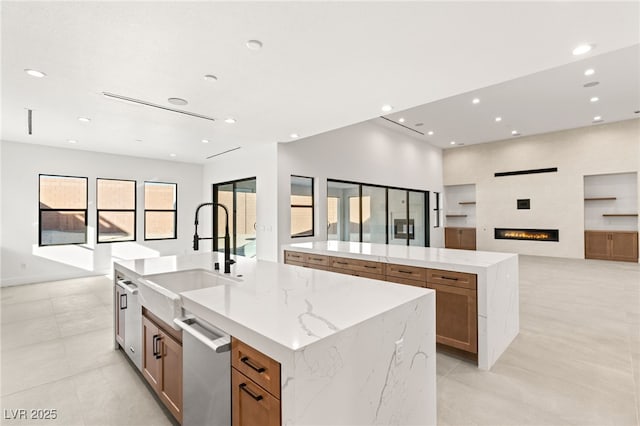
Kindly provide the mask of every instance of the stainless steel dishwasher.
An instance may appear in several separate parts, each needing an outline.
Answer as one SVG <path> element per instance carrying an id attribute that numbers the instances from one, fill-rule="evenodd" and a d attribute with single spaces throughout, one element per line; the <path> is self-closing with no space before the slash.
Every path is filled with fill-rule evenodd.
<path id="1" fill-rule="evenodd" d="M 138 288 L 132 281 L 125 279 L 118 279 L 116 284 L 121 290 L 117 308 L 124 313 L 124 343 L 123 350 L 129 357 L 137 368 L 141 370 L 142 366 L 141 333 L 142 324 L 141 319 L 142 313 L 140 303 L 138 299 Z"/>
<path id="2" fill-rule="evenodd" d="M 183 337 L 183 419 L 182 426 L 229 426 L 231 422 L 230 336 L 208 323 L 199 318 L 189 316 L 179 319 L 174 319 L 174 323 L 184 330 Z"/>

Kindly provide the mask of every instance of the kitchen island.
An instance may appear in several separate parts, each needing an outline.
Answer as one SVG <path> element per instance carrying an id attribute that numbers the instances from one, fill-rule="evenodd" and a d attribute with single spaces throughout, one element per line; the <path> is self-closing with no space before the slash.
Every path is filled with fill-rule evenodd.
<path id="1" fill-rule="evenodd" d="M 345 273 L 351 273 L 394 282 L 436 289 L 437 321 L 437 340 L 445 348 L 460 348 L 463 356 L 470 352 L 477 356 L 477 364 L 480 369 L 489 370 L 519 333 L 519 289 L 518 254 L 437 248 L 335 241 L 321 241 L 284 245 L 282 259 L 288 263 Z M 461 318 L 467 316 L 474 312 L 474 318 Z M 474 330 L 464 329 L 472 326 Z"/>
<path id="2" fill-rule="evenodd" d="M 280 364 L 279 392 L 281 407 L 281 425 L 436 424 L 435 325 L 435 296 L 432 290 L 398 285 L 370 279 L 238 257 L 229 276 L 214 269 L 214 263 L 223 261 L 221 253 L 200 253 L 196 254 L 116 262 L 114 275 L 123 276 L 144 286 L 147 277 L 193 270 L 207 271 L 215 278 L 197 288 L 179 292 L 181 309 L 210 323 Z M 139 299 L 144 309 L 148 301 L 143 298 Z"/>

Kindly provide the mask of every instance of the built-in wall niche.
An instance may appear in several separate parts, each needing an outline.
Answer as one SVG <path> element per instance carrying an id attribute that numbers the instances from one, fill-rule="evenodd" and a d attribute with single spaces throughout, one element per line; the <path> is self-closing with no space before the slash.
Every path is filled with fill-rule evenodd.
<path id="1" fill-rule="evenodd" d="M 584 177 L 584 208 L 585 230 L 618 231 L 638 231 L 638 206 L 637 173 L 629 173 L 590 175 Z"/>
<path id="2" fill-rule="evenodd" d="M 445 227 L 468 227 L 472 228 L 476 226 L 476 193 L 475 184 L 466 184 L 464 185 L 452 185 L 444 187 L 445 203 L 444 201 L 445 215 Z"/>

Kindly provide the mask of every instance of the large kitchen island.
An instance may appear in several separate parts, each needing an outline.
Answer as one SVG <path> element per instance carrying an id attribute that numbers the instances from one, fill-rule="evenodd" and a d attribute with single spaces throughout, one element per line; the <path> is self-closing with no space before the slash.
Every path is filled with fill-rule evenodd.
<path id="1" fill-rule="evenodd" d="M 436 424 L 435 325 L 435 294 L 432 290 L 395 284 L 366 278 L 237 257 L 229 275 L 214 269 L 215 262 L 223 262 L 222 255 L 217 253 L 195 254 L 116 262 L 114 274 L 115 283 L 129 283 L 138 287 L 139 311 L 154 329 L 153 339 L 142 337 L 140 370 L 146 379 L 149 374 L 147 364 L 167 355 L 165 366 L 176 362 L 169 359 L 180 347 L 181 333 L 170 321 L 172 316 L 190 314 L 207 322 L 232 336 L 232 365 L 234 361 L 235 341 L 251 356 L 255 355 L 270 372 L 268 386 L 252 382 L 229 365 L 239 379 L 223 386 L 248 404 L 266 402 L 271 394 L 276 399 L 264 424 L 313 425 Z M 182 389 L 163 387 L 161 381 L 148 380 L 154 387 L 158 381 L 158 395 L 178 421 L 182 421 Z M 126 338 L 118 340 L 118 306 L 122 307 L 116 284 L 116 346 L 127 350 Z M 239 410 L 235 407 L 233 424 L 241 424 Z M 266 369 L 248 360 L 247 365 L 256 371 Z M 167 383 L 182 384 L 182 378 L 172 377 Z"/>

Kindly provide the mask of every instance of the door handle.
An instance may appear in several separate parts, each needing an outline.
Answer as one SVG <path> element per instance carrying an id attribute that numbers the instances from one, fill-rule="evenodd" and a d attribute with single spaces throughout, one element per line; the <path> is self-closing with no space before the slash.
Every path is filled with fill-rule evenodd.
<path id="1" fill-rule="evenodd" d="M 159 359 L 163 356 L 160 354 L 159 343 L 161 339 L 161 336 L 157 334 L 153 336 L 153 354 L 155 358 L 155 359 Z"/>
<path id="2" fill-rule="evenodd" d="M 127 309 L 127 295 L 126 293 L 122 293 L 121 295 L 120 293 L 120 309 L 122 310 Z M 123 302 L 124 300 L 124 304 Z"/>

